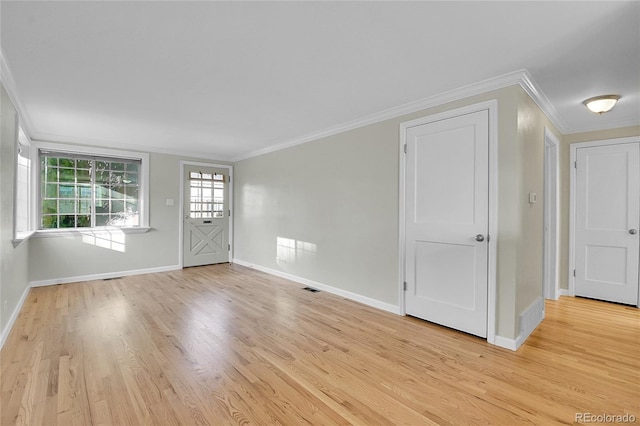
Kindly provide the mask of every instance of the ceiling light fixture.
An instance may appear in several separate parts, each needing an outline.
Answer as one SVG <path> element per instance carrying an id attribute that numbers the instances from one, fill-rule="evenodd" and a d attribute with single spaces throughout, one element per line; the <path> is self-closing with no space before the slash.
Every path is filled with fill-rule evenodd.
<path id="1" fill-rule="evenodd" d="M 616 95 L 605 95 L 589 98 L 582 103 L 591 111 L 597 114 L 602 114 L 611 110 L 622 96 Z"/>

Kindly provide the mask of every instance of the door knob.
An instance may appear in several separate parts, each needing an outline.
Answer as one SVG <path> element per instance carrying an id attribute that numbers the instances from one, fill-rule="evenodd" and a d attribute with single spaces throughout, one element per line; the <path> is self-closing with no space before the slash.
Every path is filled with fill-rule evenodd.
<path id="1" fill-rule="evenodd" d="M 629 232 L 629 234 L 633 235 L 637 234 L 638 231 L 635 229 L 631 229 L 627 232 Z"/>
<path id="2" fill-rule="evenodd" d="M 475 240 L 479 242 L 485 241 L 484 240 L 484 236 L 482 234 L 478 234 L 475 236 Z"/>

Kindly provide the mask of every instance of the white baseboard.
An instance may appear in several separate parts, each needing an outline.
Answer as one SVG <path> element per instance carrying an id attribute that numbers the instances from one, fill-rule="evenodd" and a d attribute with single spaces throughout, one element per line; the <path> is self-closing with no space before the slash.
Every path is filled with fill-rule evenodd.
<path id="1" fill-rule="evenodd" d="M 11 331 L 16 320 L 22 308 L 25 301 L 30 290 L 29 284 L 24 290 L 10 318 L 2 332 L 0 339 L 0 349 L 2 348 Z"/>
<path id="2" fill-rule="evenodd" d="M 46 280 L 30 281 L 30 287 L 37 287 L 71 283 L 76 282 L 98 280 L 127 276 L 145 274 L 171 271 L 181 269 L 180 265 L 171 265 L 160 267 L 150 268 L 134 270 L 113 272 L 80 276 L 66 277 Z"/>
<path id="3" fill-rule="evenodd" d="M 514 351 L 516 351 L 518 347 L 516 340 L 512 339 L 509 339 L 502 336 L 496 335 L 495 338 L 494 344 L 497 346 L 508 349 Z"/>
<path id="4" fill-rule="evenodd" d="M 373 299 L 362 295 L 337 288 L 311 280 L 273 269 L 254 264 L 238 259 L 233 258 L 233 263 L 243 266 L 258 270 L 265 273 L 283 278 L 330 293 L 385 311 L 400 315 L 400 307 Z"/>
<path id="5" fill-rule="evenodd" d="M 544 298 L 539 297 L 526 308 L 520 315 L 520 332 L 516 339 L 511 339 L 501 336 L 496 336 L 495 341 L 495 345 L 515 351 L 524 343 L 529 336 L 542 321 L 545 315 L 545 311 Z"/>
<path id="6" fill-rule="evenodd" d="M 571 296 L 570 291 L 567 289 L 559 289 L 559 296 Z"/>

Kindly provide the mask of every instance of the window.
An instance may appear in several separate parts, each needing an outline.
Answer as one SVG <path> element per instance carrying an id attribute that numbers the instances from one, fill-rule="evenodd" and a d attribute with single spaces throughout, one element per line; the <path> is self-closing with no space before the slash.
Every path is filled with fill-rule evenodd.
<path id="1" fill-rule="evenodd" d="M 190 186 L 190 218 L 224 218 L 224 175 L 215 173 L 189 172 Z"/>
<path id="2" fill-rule="evenodd" d="M 17 151 L 15 201 L 15 220 L 14 239 L 19 241 L 27 237 L 32 233 L 31 214 L 31 169 L 30 142 L 22 128 L 20 128 L 17 146 Z"/>
<path id="3" fill-rule="evenodd" d="M 41 146 L 38 151 L 39 175 L 38 229 L 50 231 L 57 230 L 79 230 L 109 226 L 128 228 L 141 228 L 147 226 L 144 197 L 146 191 L 144 187 L 147 180 L 145 175 L 147 154 L 137 154 L 137 158 L 108 155 L 96 155 L 87 149 L 77 152 L 57 150 L 54 143 L 45 148 Z M 109 150 L 100 149 L 100 154 L 115 153 Z"/>

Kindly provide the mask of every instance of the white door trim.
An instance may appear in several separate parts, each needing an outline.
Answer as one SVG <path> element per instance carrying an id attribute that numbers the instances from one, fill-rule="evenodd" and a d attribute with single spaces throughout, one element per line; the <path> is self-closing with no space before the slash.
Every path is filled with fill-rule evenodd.
<path id="1" fill-rule="evenodd" d="M 544 137 L 545 148 L 544 165 L 545 169 L 544 180 L 544 272 L 543 278 L 544 282 L 543 286 L 545 298 L 555 300 L 559 298 L 559 235 L 558 230 L 559 208 L 559 141 L 549 129 L 545 128 Z"/>
<path id="2" fill-rule="evenodd" d="M 406 159 L 404 148 L 406 141 L 406 132 L 408 128 L 422 125 L 484 110 L 488 110 L 489 120 L 489 226 L 488 273 L 487 331 L 487 342 L 495 345 L 496 331 L 496 299 L 497 293 L 496 268 L 498 209 L 498 169 L 497 165 L 498 157 L 498 100 L 492 100 L 436 114 L 401 123 L 399 127 L 399 156 L 400 160 L 399 169 L 399 260 L 399 311 L 401 315 L 406 315 L 404 286 L 405 278 L 405 243 L 406 239 L 405 224 L 405 186 Z"/>
<path id="3" fill-rule="evenodd" d="M 184 224 L 183 222 L 184 212 L 184 174 L 186 166 L 196 166 L 228 169 L 229 177 L 229 208 L 231 212 L 229 216 L 229 242 L 231 249 L 229 250 L 228 261 L 232 263 L 233 255 L 233 237 L 234 233 L 233 220 L 233 165 L 224 164 L 197 162 L 181 160 L 179 170 L 179 183 L 180 187 L 179 194 L 179 262 L 180 269 L 184 267 L 183 252 Z"/>
<path id="4" fill-rule="evenodd" d="M 577 150 L 580 148 L 595 147 L 611 145 L 616 145 L 630 143 L 636 143 L 640 142 L 640 136 L 628 137 L 587 142 L 575 143 L 570 145 L 570 200 L 569 233 L 569 269 L 568 273 L 569 291 L 569 296 L 575 296 L 575 279 L 574 275 L 575 265 L 575 234 L 576 212 L 576 190 L 577 178 L 575 165 L 577 160 Z"/>

